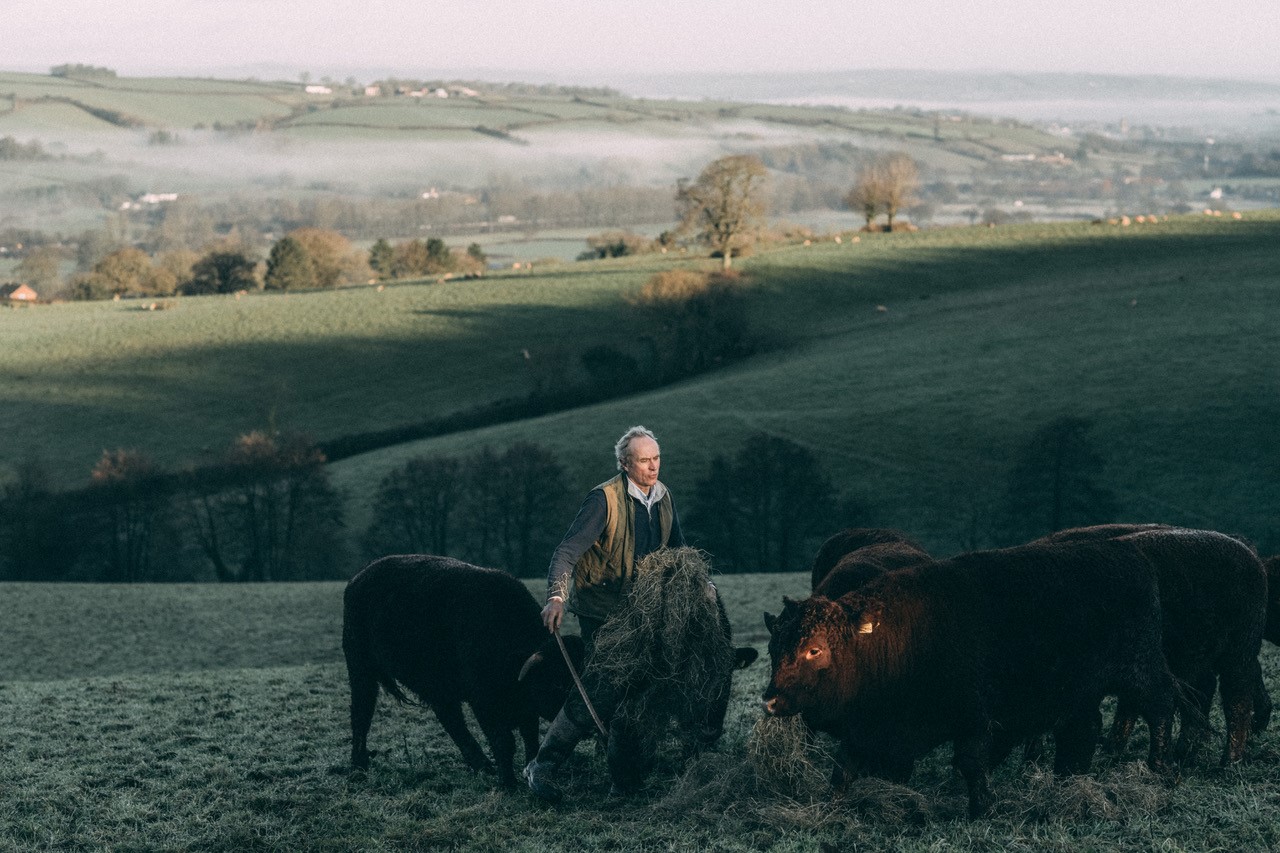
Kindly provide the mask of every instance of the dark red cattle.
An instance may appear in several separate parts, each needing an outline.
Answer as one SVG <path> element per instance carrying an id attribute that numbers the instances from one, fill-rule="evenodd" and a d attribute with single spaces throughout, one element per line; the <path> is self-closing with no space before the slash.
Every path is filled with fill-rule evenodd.
<path id="1" fill-rule="evenodd" d="M 1181 760 L 1191 760 L 1209 732 L 1207 719 L 1215 692 L 1220 692 L 1228 730 L 1221 763 L 1240 761 L 1251 730 L 1260 731 L 1269 723 L 1272 703 L 1263 682 L 1258 656 L 1267 616 L 1267 577 L 1265 568 L 1251 547 L 1232 537 L 1216 532 L 1151 524 L 1129 525 L 1111 524 L 1060 531 L 1038 540 L 1044 543 L 1094 541 L 1111 538 L 1134 544 L 1156 569 L 1163 617 L 1162 632 L 1164 653 L 1172 674 L 1191 688 L 1186 695 L 1192 707 L 1184 711 L 1176 756 Z M 1136 716 L 1123 702 L 1118 707 L 1110 738 L 1113 749 L 1123 746 L 1131 732 Z"/>
<path id="2" fill-rule="evenodd" d="M 344 597 L 343 646 L 351 689 L 352 763 L 356 768 L 368 768 L 367 738 L 380 687 L 402 703 L 410 692 L 431 708 L 470 766 L 479 770 L 489 764 L 463 718 L 462 703 L 468 703 L 490 746 L 501 784 L 513 787 L 514 729 L 521 731 L 527 761 L 538 752 L 538 718 L 552 719 L 573 684 L 560 652 L 541 621 L 539 604 L 523 584 L 505 571 L 477 567 L 444 556 L 402 555 L 382 558 L 368 565 L 347 584 Z M 580 637 L 564 637 L 576 667 L 582 666 L 583 651 Z"/>
<path id="3" fill-rule="evenodd" d="M 811 570 L 811 589 L 815 589 L 835 566 L 846 556 L 870 546 L 900 544 L 911 550 L 924 554 L 924 549 L 903 533 L 897 530 L 880 528 L 846 528 L 833 535 L 823 542 L 814 558 Z"/>
<path id="4" fill-rule="evenodd" d="M 801 602 L 785 601 L 781 615 L 764 619 L 770 631 L 771 678 L 763 697 L 766 712 L 778 716 L 800 714 L 811 728 L 833 734 L 841 741 L 838 760 L 865 759 L 865 766 L 846 766 L 898 781 L 909 779 L 916 760 L 945 741 L 954 744 L 954 763 L 968 783 L 970 815 L 984 814 L 991 803 L 987 774 L 1019 741 L 1052 731 L 1057 743 L 1055 770 L 1062 774 L 1087 772 L 1101 725 L 1098 708 L 1103 696 L 1116 693 L 1140 709 L 1152 732 L 1148 765 L 1164 775 L 1176 692 L 1162 652 L 1159 593 L 1153 568 L 1132 543 L 1106 541 L 979 552 L 889 572 L 835 601 L 818 595 Z"/>
<path id="5" fill-rule="evenodd" d="M 904 540 L 865 545 L 842 556 L 813 589 L 813 594 L 834 599 L 856 589 L 888 571 L 914 566 L 931 560 L 930 555 L 914 543 Z"/>

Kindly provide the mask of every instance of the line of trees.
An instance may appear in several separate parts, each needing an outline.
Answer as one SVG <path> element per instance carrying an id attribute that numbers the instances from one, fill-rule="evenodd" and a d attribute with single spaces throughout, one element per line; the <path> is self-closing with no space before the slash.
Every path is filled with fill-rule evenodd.
<path id="1" fill-rule="evenodd" d="M 0 494 L 0 579 L 22 581 L 74 580 L 120 582 L 199 580 L 242 582 L 345 578 L 357 566 L 347 549 L 343 496 L 329 482 L 323 453 L 301 436 L 255 432 L 239 437 L 215 463 L 194 471 L 166 472 L 135 450 L 105 452 L 83 490 L 52 492 L 39 465 L 25 462 Z M 532 442 L 518 442 L 501 451 L 485 445 L 471 454 L 414 457 L 385 474 L 374 492 L 371 523 L 358 539 L 365 560 L 389 553 L 439 553 L 533 577 L 541 576 L 586 487 L 571 484 L 564 466 L 550 449 Z M 874 523 L 872 507 L 836 486 L 811 450 L 786 438 L 759 432 L 747 438 L 734 453 L 717 454 L 678 503 L 690 542 L 710 552 L 718 569 L 727 572 L 796 571 L 806 568 L 821 540 L 843 527 Z M 1106 463 L 1090 441 L 1091 421 L 1063 415 L 1034 430 L 1012 455 L 999 492 L 972 512 L 959 542 L 965 549 L 1014 544 L 1058 529 L 1115 520 L 1117 500 L 1102 482 Z"/>
<path id="2" fill-rule="evenodd" d="M 139 247 L 81 242 L 81 271 L 69 278 L 65 294 L 76 300 L 95 300 L 125 297 L 218 294 L 257 290 L 291 291 L 330 288 L 379 280 L 446 274 L 482 274 L 487 260 L 482 248 L 474 243 L 464 251 L 452 250 L 439 238 L 405 241 L 394 246 L 381 239 L 367 252 L 356 249 L 346 237 L 333 230 L 300 227 L 272 244 L 264 264 L 258 261 L 254 251 L 235 240 L 213 242 L 201 253 L 175 248 L 152 256 Z M 61 247 L 43 246 L 27 252 L 14 270 L 21 280 L 31 283 L 42 294 L 56 294 L 60 282 L 59 269 L 69 250 Z"/>
<path id="3" fill-rule="evenodd" d="M 323 455 L 301 436 L 252 432 L 237 439 L 215 463 L 193 471 L 166 472 L 138 450 L 106 451 L 94 468 L 86 488 L 58 493 L 48 486 L 48 477 L 37 463 L 26 462 L 0 496 L 0 577 L 11 581 L 76 580 L 123 582 L 192 580 L 271 581 L 348 577 L 342 496 L 330 485 Z"/>

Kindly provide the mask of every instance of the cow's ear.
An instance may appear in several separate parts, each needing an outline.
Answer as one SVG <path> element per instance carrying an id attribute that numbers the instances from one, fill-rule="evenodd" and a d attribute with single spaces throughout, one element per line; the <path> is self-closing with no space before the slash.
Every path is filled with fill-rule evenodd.
<path id="1" fill-rule="evenodd" d="M 518 674 L 517 682 L 523 682 L 528 674 L 539 666 L 545 660 L 541 650 L 532 654 L 524 663 Z"/>
<path id="2" fill-rule="evenodd" d="M 856 621 L 858 626 L 857 633 L 862 634 L 872 634 L 880 626 L 883 619 L 883 608 L 877 605 L 868 605 L 861 610 Z"/>
<path id="3" fill-rule="evenodd" d="M 757 650 L 751 647 L 739 647 L 735 649 L 735 669 L 744 669 L 759 658 Z"/>
<path id="4" fill-rule="evenodd" d="M 770 634 L 773 634 L 777 616 L 764 611 L 763 617 L 766 627 Z"/>

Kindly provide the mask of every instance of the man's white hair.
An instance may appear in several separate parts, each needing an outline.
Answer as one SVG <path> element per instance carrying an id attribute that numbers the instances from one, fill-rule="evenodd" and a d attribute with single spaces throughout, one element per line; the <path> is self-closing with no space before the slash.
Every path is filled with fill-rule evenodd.
<path id="1" fill-rule="evenodd" d="M 655 435 L 648 429 L 640 424 L 629 428 L 615 444 L 615 453 L 618 470 L 625 470 L 625 463 L 629 457 L 631 440 L 641 437 L 649 438 L 657 443 Z"/>

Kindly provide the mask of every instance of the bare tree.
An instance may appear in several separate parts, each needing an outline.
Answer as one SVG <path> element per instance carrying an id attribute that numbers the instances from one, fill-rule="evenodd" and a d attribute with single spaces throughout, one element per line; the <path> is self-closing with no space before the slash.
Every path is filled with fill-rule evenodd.
<path id="1" fill-rule="evenodd" d="M 121 449 L 105 452 L 92 471 L 90 493 L 102 525 L 105 565 L 104 580 L 111 582 L 134 582 L 154 580 L 156 573 L 156 544 L 168 523 L 168 496 L 161 473 L 145 455 L 137 451 Z"/>
<path id="2" fill-rule="evenodd" d="M 877 167 L 881 173 L 882 189 L 882 202 L 887 218 L 888 231 L 892 231 L 893 221 L 898 212 L 916 201 L 915 193 L 919 185 L 919 173 L 915 162 L 903 152 L 894 152 L 883 156 L 877 160 Z"/>
<path id="3" fill-rule="evenodd" d="M 878 211 L 883 193 L 881 186 L 881 175 L 874 163 L 863 166 L 858 175 L 854 185 L 844 199 L 846 203 L 851 209 L 861 212 L 864 217 L 867 230 L 870 230 Z"/>
<path id="4" fill-rule="evenodd" d="M 762 194 L 768 171 L 758 157 L 751 155 L 731 155 L 717 159 L 704 168 L 697 180 L 691 183 L 682 178 L 677 187 L 676 199 L 681 231 L 694 233 L 698 239 L 722 257 L 722 269 L 729 270 L 733 252 L 750 244 L 761 226 L 766 208 Z"/>
<path id="5" fill-rule="evenodd" d="M 860 170 L 854 185 L 844 199 L 850 208 L 862 212 L 869 230 L 879 210 L 883 209 L 887 216 L 887 230 L 892 231 L 894 219 L 902 209 L 916 202 L 915 193 L 919 185 L 919 173 L 914 161 L 903 152 L 892 152 L 880 156 Z"/>

